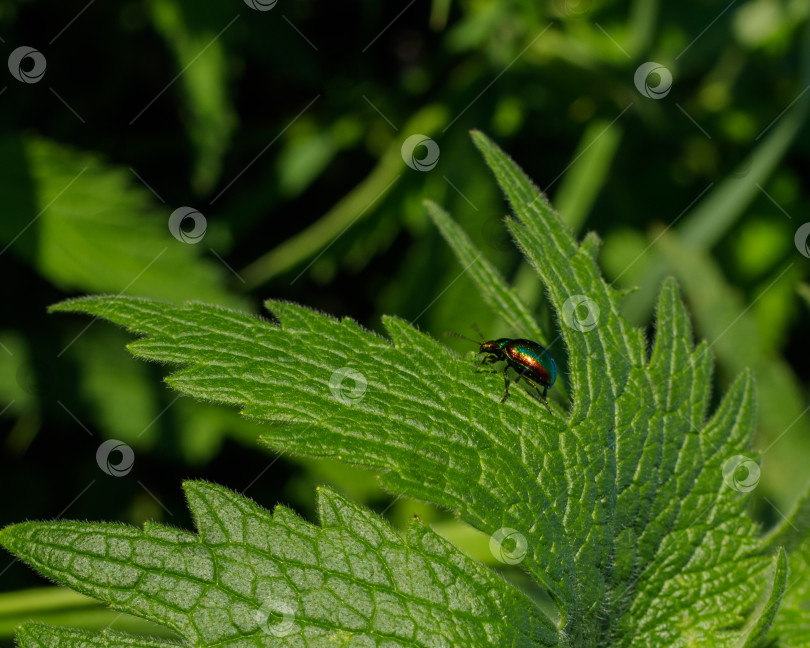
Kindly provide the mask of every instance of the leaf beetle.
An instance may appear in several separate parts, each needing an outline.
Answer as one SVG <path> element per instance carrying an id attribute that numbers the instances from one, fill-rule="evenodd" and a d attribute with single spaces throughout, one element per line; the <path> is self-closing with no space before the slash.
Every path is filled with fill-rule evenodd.
<path id="1" fill-rule="evenodd" d="M 557 377 L 557 365 L 547 349 L 538 343 L 531 340 L 520 338 L 501 338 L 490 340 L 485 340 L 484 336 L 478 331 L 482 338 L 482 343 L 458 334 L 452 333 L 456 336 L 479 345 L 479 354 L 487 354 L 481 364 L 492 364 L 502 361 L 507 362 L 503 372 L 505 387 L 505 392 L 500 402 L 503 403 L 509 396 L 509 383 L 508 370 L 510 366 L 519 376 L 513 382 L 517 382 L 522 378 L 534 388 L 549 411 L 551 411 L 546 396 L 548 389 L 554 385 Z M 542 394 L 539 386 L 543 387 Z"/>

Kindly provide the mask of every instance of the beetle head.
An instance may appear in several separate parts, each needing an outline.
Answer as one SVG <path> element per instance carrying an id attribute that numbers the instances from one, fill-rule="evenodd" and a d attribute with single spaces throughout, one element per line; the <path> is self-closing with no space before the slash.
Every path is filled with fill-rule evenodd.
<path id="1" fill-rule="evenodd" d="M 500 339 L 486 341 L 481 344 L 479 349 L 479 353 L 487 353 L 497 355 L 502 355 L 504 346 L 510 341 L 509 338 L 498 338 Z"/>

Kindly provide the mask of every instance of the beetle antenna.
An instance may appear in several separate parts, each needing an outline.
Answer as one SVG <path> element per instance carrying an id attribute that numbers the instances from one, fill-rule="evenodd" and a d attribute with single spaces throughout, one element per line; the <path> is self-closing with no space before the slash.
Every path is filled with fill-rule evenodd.
<path id="1" fill-rule="evenodd" d="M 478 328 L 477 324 L 473 323 L 471 326 L 476 332 L 478 334 L 482 341 L 485 341 L 486 339 L 479 327 Z"/>
<path id="2" fill-rule="evenodd" d="M 446 331 L 444 334 L 445 337 L 456 337 L 473 343 L 480 346 L 480 342 L 463 335 L 454 331 Z"/>

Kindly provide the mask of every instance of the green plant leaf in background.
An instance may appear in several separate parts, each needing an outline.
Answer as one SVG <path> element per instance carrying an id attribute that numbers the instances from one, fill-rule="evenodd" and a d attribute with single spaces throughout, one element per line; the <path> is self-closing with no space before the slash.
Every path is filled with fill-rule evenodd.
<path id="1" fill-rule="evenodd" d="M 18 645 L 22 648 L 162 648 L 181 645 L 175 642 L 139 637 L 108 630 L 98 634 L 85 631 L 30 623 L 21 627 L 18 632 Z"/>
<path id="2" fill-rule="evenodd" d="M 176 77 L 184 90 L 187 119 L 181 120 L 186 126 L 196 154 L 191 178 L 194 188 L 200 193 L 211 190 L 220 176 L 223 155 L 227 150 L 237 119 L 228 91 L 227 80 L 228 64 L 222 36 L 239 14 L 228 10 L 228 5 L 215 3 L 202 5 L 181 0 L 149 0 L 150 16 L 155 26 L 176 58 L 177 68 L 182 72 Z"/>
<path id="3" fill-rule="evenodd" d="M 177 301 L 195 298 L 245 308 L 248 301 L 225 290 L 228 271 L 219 261 L 202 255 L 212 247 L 227 243 L 223 229 L 209 221 L 203 244 L 191 245 L 173 237 L 168 226 L 172 207 L 160 207 L 131 171 L 104 162 L 98 156 L 43 139 L 8 137 L 0 140 L 0 159 L 6 171 L 0 178 L 0 192 L 5 198 L 6 212 L 0 223 L 0 249 L 30 266 L 35 273 L 61 290 L 120 293 L 131 292 Z M 124 378 L 115 379 L 122 356 L 105 344 L 111 336 L 86 327 L 65 333 L 57 349 L 74 363 L 78 381 L 78 394 L 94 414 L 92 426 L 130 442 L 148 446 L 157 430 L 149 425 L 165 405 L 160 402 L 163 390 L 144 372 L 128 372 Z M 45 406 L 36 381 L 36 370 L 21 339 L 0 362 L 0 409 L 9 406 L 20 416 L 10 440 L 19 453 L 37 434 Z M 193 432 L 198 447 L 185 453 L 195 458 L 209 456 L 217 447 L 216 441 L 201 450 L 199 430 Z M 30 374 L 30 390 L 19 389 L 21 371 Z M 219 427 L 218 438 L 234 427 L 235 416 Z M 10 347 L 13 339 L 3 336 L 0 341 Z"/>
<path id="4" fill-rule="evenodd" d="M 575 232 L 580 231 L 603 185 L 607 180 L 622 137 L 622 130 L 620 126 L 606 120 L 597 120 L 588 125 L 566 171 L 562 177 L 554 198 L 555 207 L 563 216 L 569 227 Z"/>
<path id="5" fill-rule="evenodd" d="M 747 451 L 753 430 L 755 396 L 750 372 L 737 377 L 716 412 L 706 420 L 711 362 L 706 343 L 693 346 L 688 318 L 672 279 L 664 283 L 659 300 L 655 346 L 648 357 L 644 335 L 619 315 L 619 294 L 604 283 L 594 262 L 599 240 L 591 234 L 579 245 L 547 202 L 516 165 L 479 132 L 473 136 L 516 213 L 508 226 L 547 288 L 569 356 L 572 408 L 568 413 L 553 403 L 550 413 L 531 395 L 518 391 L 503 405 L 501 378 L 452 353 L 398 318 L 384 319 L 391 340 L 366 332 L 349 320 L 338 321 L 286 302 L 268 304 L 281 325 L 200 303 L 180 306 L 127 297 L 89 297 L 62 303 L 52 310 L 84 312 L 120 323 L 142 337 L 128 346 L 137 357 L 183 366 L 167 380 L 172 387 L 200 399 L 237 405 L 250 418 L 272 423 L 262 439 L 274 449 L 316 457 L 334 457 L 382 471 L 381 482 L 388 490 L 441 505 L 491 537 L 493 550 L 505 564 L 517 563 L 552 597 L 557 630 L 530 612 L 535 606 L 514 593 L 507 608 L 517 616 L 515 645 L 754 646 L 767 631 L 784 587 L 785 558 L 759 539 L 756 526 L 744 511 L 748 496 L 733 462 Z M 252 527 L 239 517 L 261 515 L 259 509 L 238 496 L 212 486 L 192 484 L 188 494 L 201 537 L 156 526 L 142 532 L 122 527 L 73 523 L 24 523 L 1 533 L 1 542 L 46 574 L 173 628 L 192 641 L 220 641 L 257 629 L 250 616 L 264 590 L 252 589 L 240 613 L 216 616 L 229 597 L 214 587 L 211 539 L 215 537 L 237 579 L 227 585 L 235 590 L 257 581 L 251 554 L 229 544 L 242 543 Z M 297 637 L 319 637 L 324 626 L 368 638 L 376 635 L 376 617 L 341 610 L 342 590 L 333 597 L 311 559 L 296 576 L 279 583 L 272 596 L 291 597 L 301 614 Z M 281 508 L 274 518 L 286 539 L 294 527 L 301 538 L 336 536 L 329 552 L 312 556 L 340 556 L 356 538 L 390 538 L 383 522 L 328 493 L 321 501 L 323 530 L 305 525 Z M 454 631 L 480 637 L 480 618 L 459 620 L 451 615 L 458 605 L 488 611 L 495 580 L 481 590 L 472 585 L 445 591 L 444 608 L 457 622 Z M 420 622 L 394 614 L 391 631 L 409 630 L 409 645 L 431 645 Z M 267 541 L 267 528 L 260 534 L 268 551 L 281 553 L 269 579 L 288 569 L 285 540 Z M 363 572 L 384 573 L 378 558 L 348 549 Z M 352 590 L 355 601 L 382 600 L 376 580 Z M 119 564 L 93 569 L 88 550 L 104 561 L 115 550 Z M 171 569 L 155 581 L 138 576 L 145 565 Z M 430 543 L 458 562 L 462 557 L 432 534 Z M 338 525 L 327 515 L 337 503 L 351 514 Z M 198 489 L 221 502 L 203 509 L 194 497 Z M 473 579 L 485 578 L 479 568 L 465 562 L 461 568 Z M 423 528 L 408 545 L 425 547 Z M 391 606 L 407 607 L 405 599 L 390 593 Z M 449 232 L 452 226 L 436 208 L 431 211 Z M 339 611 L 328 617 L 324 597 Z M 142 582 L 151 599 L 138 596 Z M 571 298 L 590 312 L 571 308 Z M 435 550 L 422 559 L 437 562 Z M 452 645 L 481 645 L 469 639 Z"/>
<path id="6" fill-rule="evenodd" d="M 0 334 L 0 403 L 2 403 L 2 412 L 16 415 L 16 422 L 7 436 L 6 445 L 12 452 L 19 453 L 24 450 L 35 436 L 40 424 L 40 419 L 35 379 L 30 362 L 30 349 L 18 331 L 2 330 Z"/>
<path id="7" fill-rule="evenodd" d="M 797 138 L 810 113 L 810 98 L 804 91 L 810 81 L 810 22 L 805 19 L 801 52 L 801 71 L 796 98 L 757 137 L 746 160 L 737 166 L 736 172 L 709 189 L 694 208 L 675 226 L 675 230 L 687 246 L 711 250 L 745 213 L 746 209 L 755 198 Z M 627 300 L 623 311 L 630 320 L 637 323 L 645 320 L 653 305 L 658 283 L 671 270 L 665 259 L 653 248 L 649 247 L 649 257 L 629 269 L 626 264 L 626 257 L 616 273 L 624 286 L 638 285 L 640 289 Z M 615 250 L 614 258 L 624 256 L 621 251 Z"/>
<path id="8" fill-rule="evenodd" d="M 69 625 L 96 631 L 113 629 L 119 631 L 155 636 L 174 636 L 174 632 L 141 618 L 113 611 L 97 600 L 78 593 L 68 588 L 48 586 L 16 591 L 0 594 L 0 633 L 4 636 L 13 637 L 21 625 L 30 622 L 32 618 L 36 618 L 38 622 L 53 625 Z"/>
<path id="9" fill-rule="evenodd" d="M 797 292 L 800 297 L 803 301 L 808 309 L 810 309 L 810 284 L 802 283 L 797 286 Z"/>
<path id="10" fill-rule="evenodd" d="M 401 152 L 402 141 L 393 137 L 380 159 L 368 176 L 348 193 L 325 214 L 310 226 L 263 255 L 239 271 L 249 289 L 262 284 L 282 273 L 291 270 L 327 247 L 358 220 L 368 215 L 369 209 L 388 192 L 400 176 L 405 166 Z M 433 134 L 448 120 L 447 110 L 441 106 L 430 105 L 417 112 L 403 127 L 403 132 Z"/>
<path id="11" fill-rule="evenodd" d="M 163 206 L 164 214 L 158 212 L 149 193 L 129 171 L 105 164 L 96 155 L 78 151 L 44 139 L 9 138 L 0 141 L 0 161 L 6 171 L 0 178 L 0 191 L 5 199 L 5 215 L 0 221 L 0 243 L 56 286 L 66 291 L 121 292 L 127 291 L 175 301 L 193 298 L 244 307 L 246 301 L 224 290 L 227 270 L 216 261 L 200 258 L 212 241 L 211 223 L 203 247 L 186 244 L 172 237 L 168 225 L 171 208 Z"/>

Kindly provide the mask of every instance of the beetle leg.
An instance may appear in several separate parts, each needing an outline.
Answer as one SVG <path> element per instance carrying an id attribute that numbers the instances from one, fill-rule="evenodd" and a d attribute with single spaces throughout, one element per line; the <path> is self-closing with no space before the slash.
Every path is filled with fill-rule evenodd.
<path id="1" fill-rule="evenodd" d="M 543 402 L 550 413 L 551 413 L 550 406 L 546 397 L 548 386 L 544 385 L 544 389 L 542 393 L 540 391 L 538 386 L 532 381 L 524 376 L 525 380 L 534 387 L 538 394 L 538 395 Z"/>
<path id="2" fill-rule="evenodd" d="M 506 368 L 505 368 L 503 373 L 505 385 L 505 393 L 503 397 L 501 398 L 500 402 L 503 403 L 509 396 L 509 389 L 508 391 L 509 382 L 507 374 L 508 370 L 508 364 Z"/>
<path id="3" fill-rule="evenodd" d="M 480 366 L 491 365 L 499 361 L 496 356 L 487 354 L 480 362 Z M 496 371 L 495 369 L 490 373 L 495 373 Z"/>
<path id="4" fill-rule="evenodd" d="M 536 387 L 537 391 L 550 414 L 551 412 L 550 406 L 546 397 L 547 388 L 545 389 L 544 390 L 543 394 L 540 394 L 539 388 Z"/>

